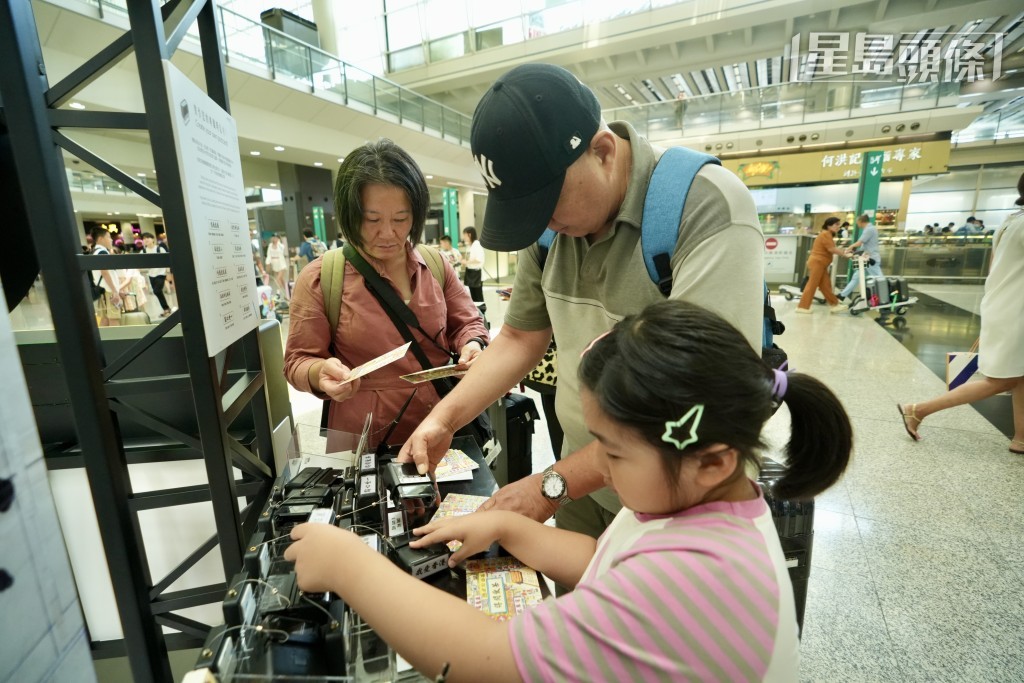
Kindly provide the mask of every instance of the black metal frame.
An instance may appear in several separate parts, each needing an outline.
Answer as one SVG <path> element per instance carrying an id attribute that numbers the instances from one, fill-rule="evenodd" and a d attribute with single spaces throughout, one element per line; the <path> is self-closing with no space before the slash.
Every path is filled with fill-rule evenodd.
<path id="1" fill-rule="evenodd" d="M 130 29 L 53 87 L 48 85 L 31 3 L 0 0 L 0 91 L 3 99 L 0 117 L 10 132 L 22 192 L 29 210 L 29 228 L 46 284 L 61 359 L 66 374 L 79 443 L 58 456 L 55 467 L 68 467 L 84 461 L 124 634 L 124 644 L 135 681 L 172 681 L 166 648 L 199 645 L 211 627 L 174 613 L 178 610 L 221 601 L 226 582 L 172 593 L 166 589 L 218 545 L 226 579 L 241 570 L 244 541 L 251 535 L 274 478 L 271 430 L 257 331 L 253 330 L 213 359 L 208 355 L 184 198 L 172 132 L 172 120 L 162 62 L 171 56 L 193 21 L 198 22 L 208 96 L 227 111 L 228 103 L 223 57 L 216 25 L 214 0 L 172 0 L 160 7 L 155 0 L 131 0 L 128 4 Z M 161 208 L 173 247 L 169 254 L 82 256 L 60 147 L 68 149 Z M 110 364 L 105 360 L 85 271 L 128 266 L 169 266 L 174 272 L 180 308 Z M 137 517 L 139 511 L 211 500 L 217 531 L 165 577 L 153 582 Z M 160 188 L 160 195 L 62 133 L 61 127 L 148 129 Z M 134 49 L 146 111 L 142 113 L 90 112 L 57 109 Z M 135 494 L 129 478 L 128 463 L 161 461 L 203 457 L 210 484 Z M 187 435 L 158 418 L 117 399 L 134 392 L 179 389 L 186 384 L 192 389 L 199 432 Z M 169 375 L 118 381 L 118 374 L 179 323 L 190 375 Z M 170 440 L 173 445 L 145 446 L 123 443 L 118 424 L 123 419 L 138 422 Z M 243 445 L 227 428 L 246 408 L 252 410 L 254 431 Z M 227 372 L 229 353 L 243 353 L 244 371 Z M 116 646 L 93 644 L 97 652 L 116 651 Z M 182 632 L 164 637 L 162 625 Z M 240 512 L 237 498 L 244 497 L 249 504 Z M 234 466 L 244 473 L 239 481 L 233 477 Z"/>

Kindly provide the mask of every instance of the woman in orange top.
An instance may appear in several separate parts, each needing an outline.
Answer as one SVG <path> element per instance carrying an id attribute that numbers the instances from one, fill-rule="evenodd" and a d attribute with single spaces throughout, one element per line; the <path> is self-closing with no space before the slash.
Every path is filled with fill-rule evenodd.
<path id="1" fill-rule="evenodd" d="M 837 313 L 847 309 L 839 301 L 833 292 L 827 268 L 832 261 L 833 254 L 845 254 L 845 251 L 835 246 L 834 237 L 839 229 L 840 221 L 837 217 L 830 217 L 825 220 L 821 231 L 814 241 L 807 263 L 808 280 L 797 308 L 796 313 L 811 314 L 810 305 L 816 290 L 820 289 L 826 300 L 832 313 Z"/>

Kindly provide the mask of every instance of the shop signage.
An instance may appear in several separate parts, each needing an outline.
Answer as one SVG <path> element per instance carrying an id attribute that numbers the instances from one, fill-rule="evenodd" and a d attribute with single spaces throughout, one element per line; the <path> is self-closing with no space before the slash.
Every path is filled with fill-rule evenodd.
<path id="1" fill-rule="evenodd" d="M 738 173 L 743 180 L 760 177 L 771 179 L 779 168 L 779 162 L 775 161 L 756 161 L 739 166 Z"/>
<path id="2" fill-rule="evenodd" d="M 736 173 L 749 187 L 759 187 L 814 182 L 854 180 L 859 178 L 865 154 L 873 149 L 865 147 L 836 150 L 722 160 L 722 165 Z M 922 174 L 943 173 L 947 171 L 950 150 L 948 141 L 929 141 L 913 144 L 898 144 L 876 147 L 883 154 L 879 174 L 882 179 L 899 178 Z"/>
<path id="3" fill-rule="evenodd" d="M 855 213 L 858 215 L 867 214 L 873 217 L 877 208 L 881 177 L 881 169 L 884 162 L 884 153 L 880 151 L 872 151 L 864 154 L 860 175 Z M 859 239 L 860 233 L 858 228 L 854 237 Z"/>

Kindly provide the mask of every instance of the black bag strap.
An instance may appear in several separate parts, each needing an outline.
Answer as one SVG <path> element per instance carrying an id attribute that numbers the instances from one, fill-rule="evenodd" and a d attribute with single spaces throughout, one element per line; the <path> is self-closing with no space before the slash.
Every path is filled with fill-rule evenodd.
<path id="1" fill-rule="evenodd" d="M 425 371 L 434 367 L 428 358 L 410 328 L 418 330 L 422 335 L 429 338 L 428 334 L 424 331 L 414 313 L 399 297 L 393 288 L 381 278 L 370 264 L 348 243 L 343 248 L 344 255 L 364 278 L 368 289 L 377 300 L 403 338 L 410 343 L 410 349 Z M 431 381 L 440 396 L 445 397 L 452 389 L 452 385 L 443 379 Z M 458 359 L 448 351 L 454 361 Z"/>
<path id="2" fill-rule="evenodd" d="M 90 254 L 97 255 L 101 255 L 111 253 L 106 248 L 101 246 L 98 246 L 92 250 Z M 97 287 L 102 287 L 102 269 L 99 275 L 96 279 L 92 284 Z M 90 279 L 92 279 L 93 271 L 90 271 Z"/>

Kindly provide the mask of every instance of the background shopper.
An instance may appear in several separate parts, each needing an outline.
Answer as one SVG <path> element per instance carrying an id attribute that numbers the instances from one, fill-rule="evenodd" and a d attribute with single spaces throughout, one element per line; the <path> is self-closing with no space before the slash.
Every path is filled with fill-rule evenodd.
<path id="1" fill-rule="evenodd" d="M 969 382 L 929 400 L 914 404 L 897 404 L 906 431 L 914 440 L 920 440 L 919 427 L 926 417 L 942 410 L 987 398 L 1006 391 L 1012 391 L 1014 434 L 1008 449 L 1012 452 L 1024 455 L 1024 209 L 1008 217 L 993 237 L 992 265 L 986 281 L 981 307 L 981 334 L 979 340 L 979 370 L 983 378 Z M 1018 198 L 1014 204 L 1024 207 L 1024 173 L 1018 180 Z"/>
<path id="2" fill-rule="evenodd" d="M 484 250 L 477 238 L 477 230 L 471 226 L 463 229 L 463 236 L 468 246 L 468 252 L 466 260 L 465 284 L 468 288 L 473 302 L 484 303 L 482 284 L 482 270 L 484 262 Z"/>
<path id="3" fill-rule="evenodd" d="M 821 291 L 830 307 L 830 312 L 837 313 L 846 310 L 839 302 L 832 289 L 828 269 L 835 254 L 846 255 L 845 251 L 835 246 L 834 238 L 840 226 L 840 220 L 835 217 L 829 217 L 825 221 L 819 234 L 814 241 L 807 263 L 808 280 L 795 313 L 812 314 L 810 307 L 817 289 Z"/>

